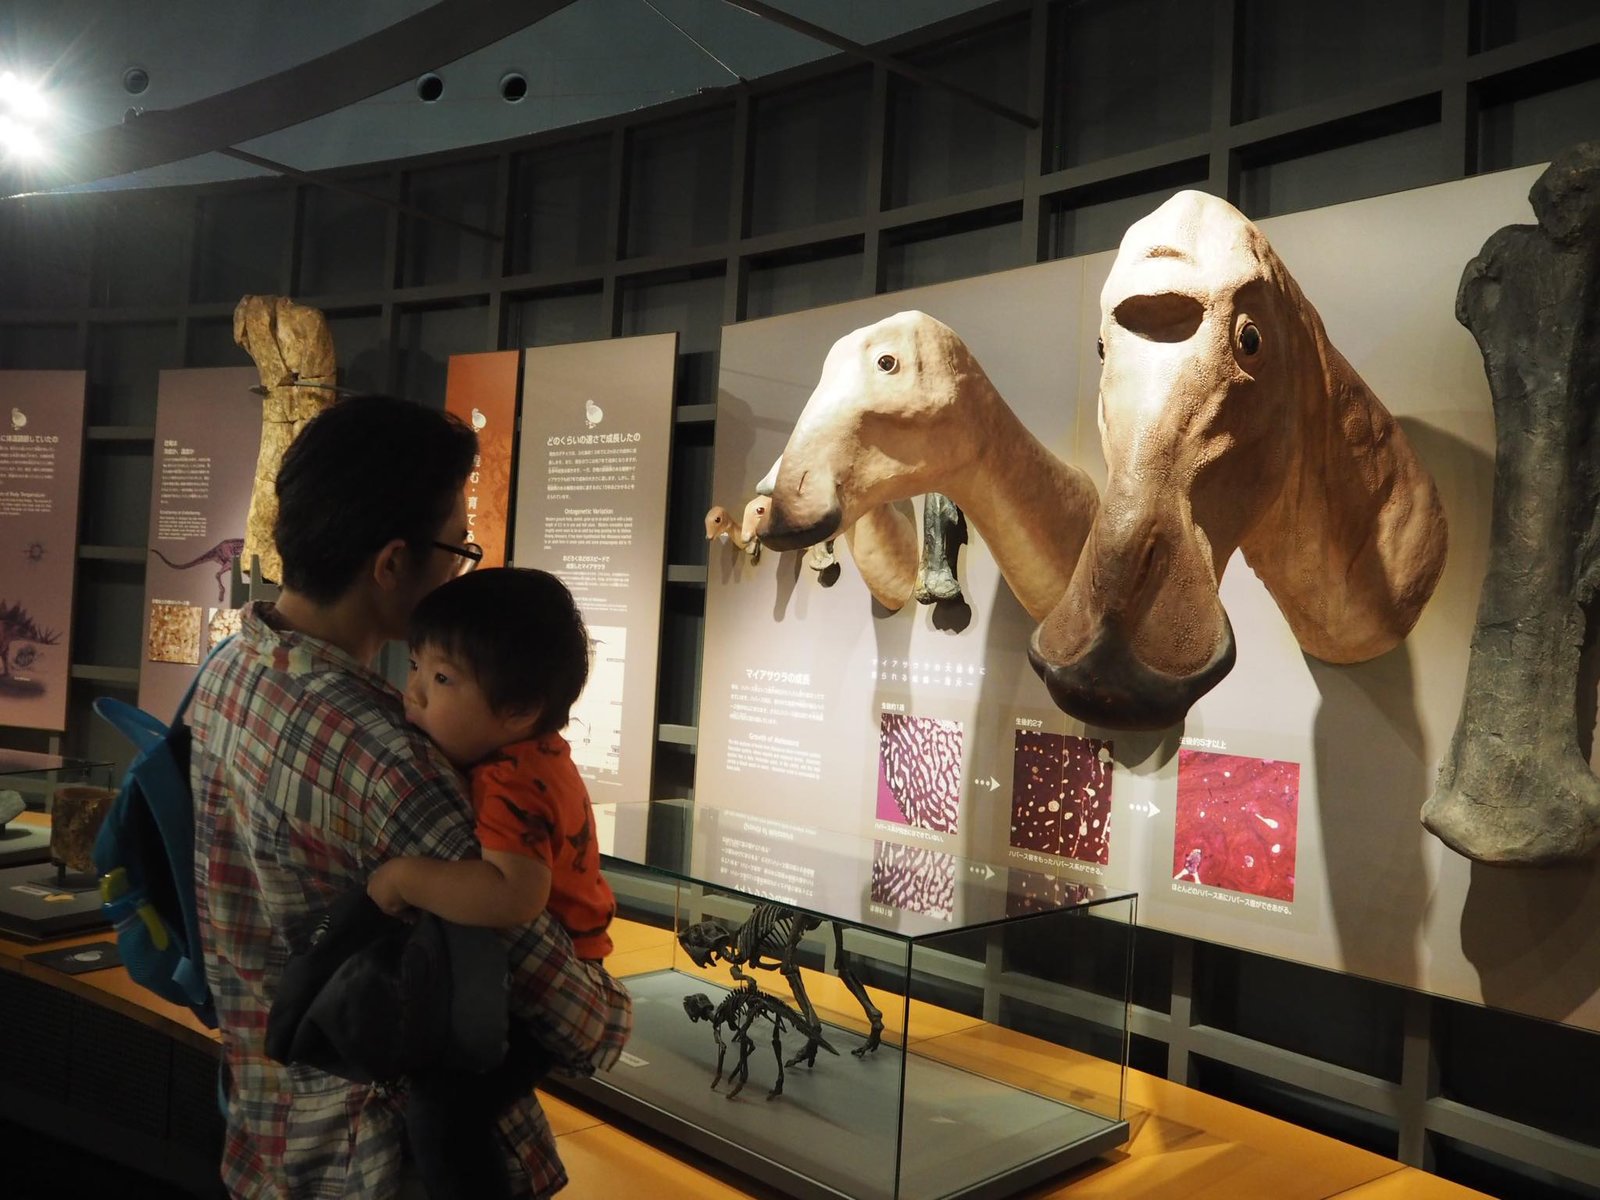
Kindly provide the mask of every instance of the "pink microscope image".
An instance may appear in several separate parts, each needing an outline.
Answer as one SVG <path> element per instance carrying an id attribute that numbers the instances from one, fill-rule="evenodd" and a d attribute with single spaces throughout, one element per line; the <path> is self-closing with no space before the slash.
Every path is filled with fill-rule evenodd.
<path id="1" fill-rule="evenodd" d="M 1295 763 L 1180 748 L 1172 879 L 1290 902 L 1294 897 L 1300 764 Z"/>

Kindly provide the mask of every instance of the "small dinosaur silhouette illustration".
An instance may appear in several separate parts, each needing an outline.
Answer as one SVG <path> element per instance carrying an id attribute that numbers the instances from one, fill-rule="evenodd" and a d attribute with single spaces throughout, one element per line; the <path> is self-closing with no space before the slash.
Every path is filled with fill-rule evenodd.
<path id="1" fill-rule="evenodd" d="M 219 593 L 218 598 L 219 604 L 226 599 L 226 578 L 233 564 L 243 551 L 244 538 L 225 539 L 193 560 L 183 563 L 176 563 L 169 559 L 158 549 L 151 547 L 150 552 L 155 554 L 173 570 L 186 570 L 207 563 L 217 563 L 216 577 Z"/>
<path id="2" fill-rule="evenodd" d="M 8 604 L 0 599 L 0 678 L 8 678 L 11 673 L 13 644 L 19 642 L 33 643 L 39 645 L 54 645 L 59 643 L 60 635 L 55 631 L 39 627 L 20 603 Z"/>

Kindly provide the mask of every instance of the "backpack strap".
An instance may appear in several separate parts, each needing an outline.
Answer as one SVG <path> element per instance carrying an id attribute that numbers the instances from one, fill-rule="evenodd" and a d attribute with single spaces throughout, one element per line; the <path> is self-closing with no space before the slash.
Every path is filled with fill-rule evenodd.
<path id="1" fill-rule="evenodd" d="M 93 711 L 133 743 L 137 751 L 144 752 L 166 737 L 167 729 L 158 719 L 128 703 L 108 696 L 102 696 L 95 699 L 92 706 Z"/>

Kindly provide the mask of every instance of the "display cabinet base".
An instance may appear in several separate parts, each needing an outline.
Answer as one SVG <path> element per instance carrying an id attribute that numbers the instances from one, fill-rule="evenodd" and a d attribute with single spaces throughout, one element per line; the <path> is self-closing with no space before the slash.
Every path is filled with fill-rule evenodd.
<path id="1" fill-rule="evenodd" d="M 40 880 L 47 875 L 36 864 L 0 869 L 0 933 L 29 941 L 38 941 L 75 935 L 108 927 L 97 891 L 71 891 L 54 888 Z"/>
<path id="2" fill-rule="evenodd" d="M 824 1033 L 839 1055 L 819 1054 L 815 1068 L 788 1068 L 782 1095 L 766 1098 L 777 1076 L 769 1026 L 755 1027 L 749 1082 L 731 1101 L 726 1078 L 712 1090 L 717 1048 L 707 1025 L 691 1023 L 681 1004 L 686 993 L 706 992 L 715 1004 L 725 992 L 697 977 L 668 969 L 625 979 L 634 1000 L 635 1028 L 623 1061 L 607 1074 L 565 1083 L 573 1091 L 801 1200 L 985 1200 L 1007 1196 L 1072 1168 L 1127 1141 L 1127 1124 L 936 1061 L 913 1050 L 909 1061 L 888 1042 L 863 1060 L 849 1054 L 864 1041 L 859 1033 L 828 1024 Z M 895 1180 L 903 1069 L 905 1154 Z M 782 1043 L 786 1060 L 804 1045 L 803 1035 L 788 1029 Z M 725 1070 L 733 1068 L 738 1050 L 730 1043 Z"/>
<path id="3" fill-rule="evenodd" d="M 14 823 L 0 830 L 0 868 L 42 863 L 49 861 L 50 831 L 49 826 L 36 826 Z"/>

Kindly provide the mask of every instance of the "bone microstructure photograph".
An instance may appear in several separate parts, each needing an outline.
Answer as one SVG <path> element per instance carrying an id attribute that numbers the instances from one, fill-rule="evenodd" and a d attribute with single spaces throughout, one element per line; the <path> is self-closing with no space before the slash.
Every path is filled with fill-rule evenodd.
<path id="1" fill-rule="evenodd" d="M 1090 863 L 1108 863 L 1113 771 L 1112 744 L 1106 740 L 1019 728 L 1014 740 L 1012 802 L 1009 844 L 1016 849 L 1034 851 Z"/>
<path id="2" fill-rule="evenodd" d="M 1091 885 L 1064 879 L 1058 876 L 1021 868 L 1012 868 L 1008 870 L 1006 913 L 1008 917 L 1018 917 L 1040 912 L 1051 912 L 1081 904 L 1089 898 L 1093 890 Z"/>
<path id="3" fill-rule="evenodd" d="M 875 840 L 870 889 L 872 902 L 945 920 L 953 919 L 954 908 L 956 860 L 954 856 L 931 848 Z"/>
<path id="4" fill-rule="evenodd" d="M 963 728 L 957 721 L 895 713 L 880 714 L 877 802 L 877 819 L 950 834 L 958 832 L 962 772 Z"/>
<path id="5" fill-rule="evenodd" d="M 201 661 L 202 624 L 206 611 L 199 606 L 178 602 L 154 601 L 151 606 L 147 656 L 149 661 L 196 665 Z"/>
<path id="6" fill-rule="evenodd" d="M 1172 879 L 1283 901 L 1294 901 L 1300 764 L 1180 748 L 1179 755 Z"/>

